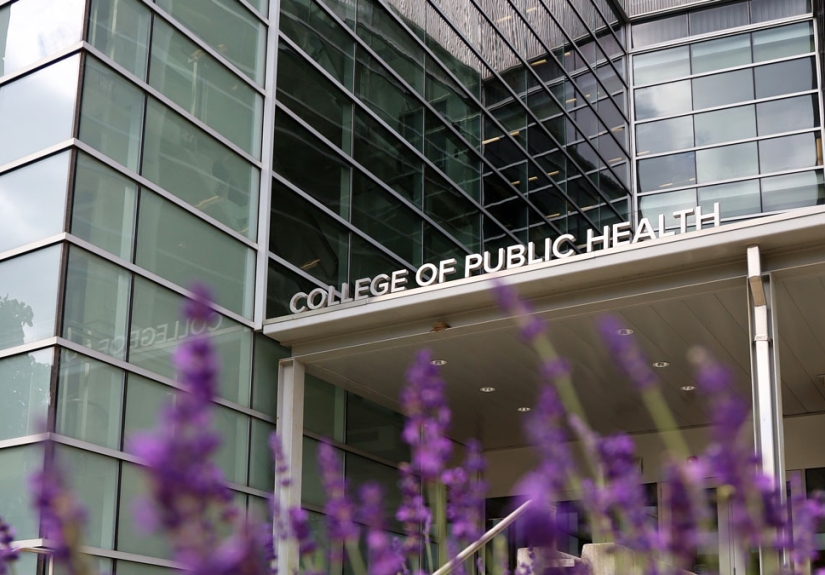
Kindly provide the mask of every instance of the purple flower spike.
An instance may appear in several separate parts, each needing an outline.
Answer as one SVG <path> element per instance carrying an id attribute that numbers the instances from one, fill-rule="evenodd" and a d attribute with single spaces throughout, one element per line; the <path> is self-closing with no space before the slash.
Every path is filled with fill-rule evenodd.
<path id="1" fill-rule="evenodd" d="M 284 456 L 283 447 L 280 436 L 276 433 L 272 433 L 269 439 L 269 443 L 273 458 L 274 464 L 274 471 L 276 480 L 281 487 L 285 488 L 291 486 L 291 479 L 289 475 L 289 467 Z"/>
<path id="2" fill-rule="evenodd" d="M 430 522 L 431 515 L 429 510 L 424 503 L 424 499 L 421 492 L 419 481 L 413 473 L 410 464 L 402 463 L 399 468 L 400 478 L 399 486 L 401 493 L 402 501 L 396 513 L 396 519 L 403 524 L 405 536 L 402 546 L 402 551 L 410 557 L 417 557 L 421 550 L 421 538 L 422 526 Z"/>
<path id="3" fill-rule="evenodd" d="M 301 508 L 296 507 L 289 510 L 289 518 L 292 535 L 299 546 L 299 553 L 302 557 L 313 554 L 317 548 L 315 541 L 313 540 L 309 523 L 309 516 L 307 511 Z"/>
<path id="4" fill-rule="evenodd" d="M 520 334 L 523 340 L 528 343 L 532 343 L 546 332 L 546 326 L 545 322 L 535 316 L 534 312 L 528 304 L 519 297 L 516 288 L 497 280 L 494 283 L 493 292 L 497 303 L 500 308 L 512 317 L 516 318 L 520 328 Z"/>
<path id="5" fill-rule="evenodd" d="M 213 557 L 201 558 L 204 562 L 194 571 L 203 575 L 263 575 L 268 573 L 266 541 L 257 525 L 243 524 L 240 529 L 227 540 L 220 545 Z"/>
<path id="6" fill-rule="evenodd" d="M 665 484 L 663 508 L 667 510 L 669 519 L 662 535 L 664 547 L 670 558 L 674 568 L 687 569 L 703 541 L 701 527 L 708 517 L 709 510 L 702 487 L 707 471 L 701 460 L 688 460 L 682 465 L 667 463 L 664 470 Z"/>
<path id="7" fill-rule="evenodd" d="M 354 506 L 347 496 L 346 485 L 339 459 L 333 447 L 327 443 L 323 442 L 318 447 L 318 459 L 321 478 L 327 499 L 324 509 L 326 516 L 328 532 L 331 542 L 345 542 L 357 539 L 359 532 L 354 520 Z M 333 561 L 343 561 L 338 545 L 333 545 Z"/>
<path id="8" fill-rule="evenodd" d="M 383 531 L 384 525 L 383 510 L 384 492 L 379 484 L 368 482 L 359 489 L 360 504 L 360 518 L 368 527 L 367 537 L 366 541 L 368 554 L 368 575 L 396 575 L 403 570 L 403 559 L 388 534 Z"/>
<path id="9" fill-rule="evenodd" d="M 485 464 L 479 442 L 473 440 L 468 443 L 466 460 L 463 467 L 445 471 L 442 475 L 442 482 L 448 487 L 448 496 L 447 517 L 452 527 L 453 537 L 459 541 L 468 542 L 475 540 L 482 535 L 482 530 L 485 496 L 487 487 L 485 482 L 478 476 L 485 470 Z"/>
<path id="10" fill-rule="evenodd" d="M 10 569 L 11 564 L 15 562 L 19 559 L 19 552 L 10 546 L 14 540 L 15 532 L 14 528 L 7 523 L 0 516 L 0 575 L 5 575 Z"/>
<path id="11" fill-rule="evenodd" d="M 440 377 L 438 367 L 431 364 L 432 356 L 430 350 L 423 350 L 417 354 L 414 362 L 407 373 L 407 384 L 401 394 L 401 401 L 407 420 L 402 434 L 403 440 L 412 447 L 412 467 L 427 481 L 435 481 L 440 475 L 452 451 L 452 443 L 446 436 L 450 424 L 451 414 L 446 402 L 444 381 Z"/>
<path id="12" fill-rule="evenodd" d="M 632 337 L 622 336 L 618 333 L 623 326 L 614 316 L 604 316 L 598 322 L 598 326 L 603 339 L 616 362 L 641 391 L 657 386 L 658 379 L 652 370 L 651 365 L 640 348 Z"/>

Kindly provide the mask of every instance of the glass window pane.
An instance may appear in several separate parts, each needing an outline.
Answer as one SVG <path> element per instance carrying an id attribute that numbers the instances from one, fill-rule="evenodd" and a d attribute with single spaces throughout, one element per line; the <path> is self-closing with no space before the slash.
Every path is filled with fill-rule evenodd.
<path id="1" fill-rule="evenodd" d="M 765 102 L 757 105 L 757 114 L 759 129 L 759 135 L 767 135 L 811 128 L 819 126 L 820 121 L 819 114 L 819 104 L 817 96 L 811 95 L 787 99 Z"/>
<path id="2" fill-rule="evenodd" d="M 264 99 L 259 94 L 219 62 L 200 49 L 196 44 L 157 17 L 153 26 L 149 83 L 173 101 L 253 156 L 260 157 L 262 108 Z"/>
<path id="3" fill-rule="evenodd" d="M 697 175 L 699 183 L 730 179 L 758 174 L 759 166 L 756 143 L 747 143 L 725 147 L 696 151 Z"/>
<path id="4" fill-rule="evenodd" d="M 690 35 L 698 35 L 732 28 L 749 24 L 749 8 L 747 2 L 737 2 L 735 3 L 705 10 L 694 11 L 689 14 L 689 23 Z"/>
<path id="5" fill-rule="evenodd" d="M 688 116 L 636 125 L 636 139 L 637 155 L 640 156 L 694 147 L 693 117 Z"/>
<path id="6" fill-rule="evenodd" d="M 232 0 L 157 0 L 158 6 L 169 13 L 226 58 L 257 83 L 263 86 L 265 56 L 266 28 L 262 22 L 239 3 Z"/>
<path id="7" fill-rule="evenodd" d="M 56 429 L 58 433 L 84 441 L 117 450 L 121 446 L 120 437 L 121 405 L 123 394 L 123 371 L 68 350 L 62 350 L 57 398 Z"/>
<path id="8" fill-rule="evenodd" d="M 86 62 L 80 123 L 80 139 L 131 170 L 137 171 L 139 158 L 144 102 L 144 97 L 142 91 L 109 68 L 93 58 L 87 58 Z"/>
<path id="9" fill-rule="evenodd" d="M 426 171 L 425 186 L 424 211 L 428 215 L 448 233 L 459 242 L 472 251 L 478 250 L 480 246 L 480 211 L 463 194 L 454 188 L 441 176 L 436 172 L 428 167 Z"/>
<path id="10" fill-rule="evenodd" d="M 125 358 L 128 305 L 131 279 L 131 273 L 109 262 L 73 246 L 69 250 L 69 259 L 67 275 L 63 332 L 64 337 L 85 346 L 121 359 Z"/>
<path id="11" fill-rule="evenodd" d="M 89 27 L 89 43 L 115 62 L 142 79 L 145 78 L 150 20 L 150 11 L 138 0 L 92 0 Z"/>
<path id="12" fill-rule="evenodd" d="M 42 448 L 38 445 L 29 445 L 21 447 L 7 448 L 0 450 L 0 491 L 3 495 L 3 519 L 15 528 L 17 540 L 33 539 L 39 537 L 38 521 L 37 512 L 32 508 L 29 484 L 30 478 L 34 473 L 42 471 L 44 462 Z"/>
<path id="13" fill-rule="evenodd" d="M 691 75 L 689 50 L 687 46 L 653 52 L 633 57 L 634 75 L 634 81 L 636 85 L 641 85 L 670 80 Z"/>
<path id="14" fill-rule="evenodd" d="M 139 563 L 121 560 L 116 560 L 116 573 L 119 575 L 176 575 L 180 572 L 170 568 L 149 564 Z"/>
<path id="15" fill-rule="evenodd" d="M 719 202 L 721 218 L 728 218 L 744 216 L 759 213 L 761 209 L 760 187 L 758 179 L 748 181 L 706 187 L 698 189 L 699 204 L 705 212 L 711 212 L 715 203 Z"/>
<path id="16" fill-rule="evenodd" d="M 757 23 L 793 16 L 811 13 L 811 0 L 751 0 L 752 22 Z"/>
<path id="17" fill-rule="evenodd" d="M 36 434 L 44 431 L 50 402 L 50 386 L 53 349 L 43 349 L 35 352 L 8 357 L 0 360 L 0 391 L 5 399 L 0 404 L 0 440 L 4 440 Z M 4 305 L 0 299 L 0 306 Z"/>
<path id="18" fill-rule="evenodd" d="M 681 191 L 643 196 L 639 198 L 640 216 L 644 218 L 648 218 L 655 228 L 659 225 L 657 223 L 660 215 L 664 213 L 665 219 L 665 224 L 667 228 L 678 226 L 679 222 L 673 216 L 673 212 L 684 209 L 693 209 L 696 205 L 696 191 L 692 189 Z"/>
<path id="19" fill-rule="evenodd" d="M 678 187 L 695 184 L 696 178 L 696 167 L 695 156 L 694 152 L 690 152 L 645 160 L 638 162 L 640 191 L 652 191 L 661 190 L 671 187 Z"/>
<path id="20" fill-rule="evenodd" d="M 0 350 L 9 348 L 55 336 L 55 320 L 57 304 L 58 280 L 60 269 L 61 246 L 54 246 L 0 262 L 0 323 Z"/>
<path id="21" fill-rule="evenodd" d="M 318 462 L 318 450 L 319 442 L 304 435 L 303 440 L 302 475 L 301 478 L 301 497 L 302 503 L 322 507 L 326 501 L 326 496 L 321 479 L 321 474 Z M 343 458 L 341 451 L 336 449 L 339 461 L 342 462 Z"/>
<path id="22" fill-rule="evenodd" d="M 343 443 L 345 439 L 345 414 L 346 392 L 341 388 L 332 385 L 308 373 L 305 379 L 304 429 Z"/>
<path id="23" fill-rule="evenodd" d="M 0 86 L 0 135 L 0 166 L 71 138 L 73 133 L 75 104 L 79 71 L 79 56 L 75 55 L 48 66 L 36 72 Z"/>
<path id="24" fill-rule="evenodd" d="M 167 559 L 171 558 L 171 550 L 169 546 L 168 538 L 158 534 L 148 534 L 134 524 L 134 509 L 142 500 L 149 496 L 147 478 L 142 468 L 131 463 L 123 462 L 121 466 L 121 479 L 117 526 L 117 539 L 116 550 Z"/>
<path id="25" fill-rule="evenodd" d="M 72 213 L 71 233 L 125 260 L 131 260 L 137 185 L 132 181 L 98 161 L 83 153 L 79 153 L 77 157 Z"/>
<path id="26" fill-rule="evenodd" d="M 381 486 L 386 494 L 383 501 L 383 514 L 387 522 L 387 526 L 396 531 L 402 531 L 401 524 L 395 518 L 395 512 L 401 504 L 401 494 L 398 486 L 399 480 L 399 474 L 397 469 L 347 452 L 346 457 L 346 479 L 351 490 L 356 493 L 361 486 L 369 482 L 374 482 Z"/>
<path id="27" fill-rule="evenodd" d="M 270 435 L 275 432 L 275 426 L 270 423 L 255 419 L 251 419 L 251 438 L 249 470 L 249 486 L 266 491 L 272 491 L 274 487 L 274 481 L 273 464 L 269 442 Z"/>
<path id="28" fill-rule="evenodd" d="M 693 79 L 693 108 L 697 110 L 751 100 L 754 98 L 754 92 L 752 71 L 748 69 Z"/>
<path id="29" fill-rule="evenodd" d="M 635 95 L 636 115 L 638 120 L 642 120 L 669 115 L 673 115 L 690 111 L 692 106 L 691 83 L 686 80 L 677 82 L 636 90 Z"/>
<path id="30" fill-rule="evenodd" d="M 0 8 L 0 77 L 34 63 L 81 40 L 83 25 L 85 4 L 85 0 L 25 0 Z"/>
<path id="31" fill-rule="evenodd" d="M 113 548 L 114 540 L 115 516 L 117 504 L 117 490 L 118 460 L 58 444 L 55 454 L 57 462 L 64 467 L 71 483 L 72 490 L 86 511 L 84 541 L 89 546 L 109 549 Z"/>
<path id="32" fill-rule="evenodd" d="M 696 146 L 710 145 L 727 141 L 733 141 L 756 137 L 756 124 L 753 105 L 744 106 L 697 114 L 694 117 L 696 140 Z"/>
<path id="33" fill-rule="evenodd" d="M 319 286 L 320 282 L 315 283 L 274 260 L 270 260 L 267 273 L 267 286 L 266 317 L 271 318 L 290 315 L 289 302 L 293 295 L 300 291 L 307 293 Z"/>
<path id="34" fill-rule="evenodd" d="M 811 57 L 757 67 L 755 69 L 756 98 L 760 99 L 784 94 L 788 94 L 815 89 L 817 85 L 814 62 Z"/>
<path id="35" fill-rule="evenodd" d="M 260 175 L 257 169 L 240 156 L 155 100 L 150 97 L 147 109 L 146 128 L 143 150 L 144 154 L 142 172 L 145 177 L 229 227 L 251 238 L 256 238 L 258 192 Z"/>
<path id="36" fill-rule="evenodd" d="M 346 415 L 346 444 L 390 461 L 399 462 L 408 460 L 410 456 L 409 447 L 402 440 L 402 430 L 404 426 L 404 418 L 401 414 L 352 393 L 348 393 Z"/>
<path id="37" fill-rule="evenodd" d="M 792 209 L 809 206 L 825 204 L 825 186 L 822 171 L 799 173 L 762 179 L 763 210 L 767 212 Z"/>
<path id="38" fill-rule="evenodd" d="M 4 174 L 0 176 L 0 252 L 21 246 L 63 231 L 70 155 L 68 151 L 59 154 Z"/>
<path id="39" fill-rule="evenodd" d="M 140 196 L 140 212 L 138 223 L 135 263 L 182 287 L 189 287 L 198 282 L 210 286 L 215 302 L 243 316 L 251 318 L 253 309 L 255 253 L 251 249 L 203 220 L 144 188 Z"/>
<path id="40" fill-rule="evenodd" d="M 636 48 L 685 37 L 688 35 L 688 18 L 686 13 L 671 17 L 659 19 L 649 22 L 633 25 L 632 32 L 633 47 Z"/>
<path id="41" fill-rule="evenodd" d="M 124 439 L 124 446 L 128 446 L 130 439 L 135 433 L 149 431 L 156 429 L 160 412 L 165 406 L 172 405 L 175 399 L 176 389 L 134 374 L 130 373 L 127 376 L 127 389 L 124 413 L 123 435 Z"/>
<path id="42" fill-rule="evenodd" d="M 813 32 L 813 26 L 811 22 L 803 23 L 760 31 L 753 33 L 753 41 L 754 61 L 759 62 L 793 56 L 799 54 L 807 54 L 815 51 Z"/>
<path id="43" fill-rule="evenodd" d="M 695 44 L 691 46 L 692 73 L 697 74 L 744 65 L 751 63 L 751 56 L 750 35 L 744 34 Z"/>
<path id="44" fill-rule="evenodd" d="M 222 470 L 227 480 L 242 485 L 246 485 L 247 477 L 249 432 L 250 417 L 223 406 L 215 406 L 214 413 L 215 430 L 221 438 L 222 443 L 215 457 L 215 462 Z"/>
<path id="45" fill-rule="evenodd" d="M 821 154 L 821 140 L 816 133 L 807 133 L 788 137 L 759 141 L 759 156 L 762 173 L 767 173 L 814 166 L 821 163 L 818 159 Z"/>
<path id="46" fill-rule="evenodd" d="M 252 393 L 252 408 L 272 417 L 276 417 L 278 376 L 280 360 L 290 357 L 290 350 L 282 346 L 272 339 L 261 334 L 255 334 L 254 341 L 254 353 Z"/>

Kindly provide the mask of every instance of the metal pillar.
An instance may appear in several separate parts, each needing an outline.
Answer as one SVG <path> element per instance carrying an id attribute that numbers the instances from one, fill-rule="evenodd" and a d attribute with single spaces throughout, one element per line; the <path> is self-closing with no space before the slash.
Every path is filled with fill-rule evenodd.
<path id="1" fill-rule="evenodd" d="M 761 254 L 758 246 L 750 246 L 747 250 L 748 273 L 749 321 L 751 341 L 751 360 L 755 445 L 757 452 L 760 456 L 764 472 L 775 477 L 783 503 L 786 499 L 785 480 L 782 396 L 778 349 L 774 344 L 776 329 L 774 314 L 775 308 L 774 296 L 770 283 L 770 275 L 763 275 L 761 265 Z M 775 572 L 778 565 L 786 562 L 786 557 L 779 557 L 774 550 L 762 548 L 760 552 L 760 572 L 766 574 Z"/>
<path id="2" fill-rule="evenodd" d="M 278 410 L 277 430 L 282 442 L 286 462 L 290 469 L 291 483 L 289 489 L 275 489 L 279 509 L 284 510 L 301 505 L 302 459 L 305 369 L 302 363 L 292 358 L 279 361 L 278 390 Z M 276 541 L 278 573 L 290 574 L 298 572 L 299 558 L 297 544 L 293 541 Z"/>

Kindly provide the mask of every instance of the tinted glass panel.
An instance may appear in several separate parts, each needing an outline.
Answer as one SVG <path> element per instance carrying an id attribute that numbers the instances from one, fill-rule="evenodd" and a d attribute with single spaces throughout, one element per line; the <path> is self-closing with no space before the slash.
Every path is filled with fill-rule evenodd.
<path id="1" fill-rule="evenodd" d="M 645 23 L 633 25 L 632 33 L 633 45 L 635 48 L 681 38 L 688 35 L 688 18 L 686 14 L 673 17 L 660 19 Z"/>
<path id="2" fill-rule="evenodd" d="M 798 130 L 819 126 L 819 117 L 818 98 L 814 95 L 766 102 L 757 105 L 757 116 L 760 135 L 767 135 Z"/>
<path id="3" fill-rule="evenodd" d="M 752 21 L 756 23 L 798 15 L 811 13 L 811 0 L 751 0 Z"/>
<path id="4" fill-rule="evenodd" d="M 307 374 L 305 384 L 304 426 L 307 430 L 343 443 L 345 439 L 345 414 L 346 392 L 341 388 L 336 387 L 314 376 Z"/>
<path id="5" fill-rule="evenodd" d="M 54 336 L 58 281 L 61 251 L 61 246 L 55 246 L 0 262 L 0 323 L 0 350 L 16 346 Z"/>
<path id="6" fill-rule="evenodd" d="M 661 190 L 671 187 L 679 187 L 694 184 L 696 180 L 696 171 L 695 156 L 692 152 L 639 161 L 639 178 L 641 191 L 650 191 Z"/>
<path id="7" fill-rule="evenodd" d="M 756 137 L 756 125 L 753 105 L 731 108 L 711 112 L 696 114 L 694 118 L 696 141 L 696 146 L 701 146 Z"/>
<path id="8" fill-rule="evenodd" d="M 753 78 L 751 70 L 741 70 L 705 77 L 693 79 L 693 106 L 696 110 L 750 100 L 754 98 Z"/>
<path id="9" fill-rule="evenodd" d="M 810 53 L 814 51 L 813 25 L 809 22 L 760 31 L 753 34 L 753 41 L 754 61 L 759 62 L 783 58 L 800 54 Z"/>
<path id="10" fill-rule="evenodd" d="M 130 437 L 139 432 L 152 430 L 157 426 L 159 413 L 164 407 L 173 404 L 175 397 L 175 388 L 129 373 L 127 377 L 127 388 L 125 408 L 123 435 L 127 446 Z"/>
<path id="11" fill-rule="evenodd" d="M 226 407 L 215 406 L 214 413 L 215 430 L 222 440 L 221 446 L 215 456 L 215 461 L 224 473 L 226 480 L 243 485 L 246 484 L 247 478 L 249 433 L 250 417 Z"/>
<path id="12" fill-rule="evenodd" d="M 256 419 L 251 419 L 251 436 L 249 470 L 248 485 L 266 491 L 271 491 L 275 484 L 274 480 L 273 465 L 269 441 L 270 435 L 275 432 L 275 425 Z"/>
<path id="13" fill-rule="evenodd" d="M 749 23 L 749 8 L 747 2 L 739 2 L 732 4 L 704 10 L 697 11 L 689 13 L 689 26 L 691 35 L 703 34 L 745 25 Z"/>
<path id="14" fill-rule="evenodd" d="M 760 188 L 758 179 L 747 181 L 699 188 L 698 193 L 699 204 L 705 213 L 713 210 L 714 203 L 720 203 L 721 218 L 738 217 L 759 213 L 761 208 Z"/>
<path id="15" fill-rule="evenodd" d="M 30 445 L 21 447 L 7 448 L 0 450 L 0 493 L 3 493 L 3 520 L 16 528 L 16 539 L 20 540 L 37 538 L 39 534 L 37 512 L 32 508 L 29 486 L 30 478 L 34 473 L 41 472 L 43 468 L 43 449 L 36 445 Z"/>
<path id="16" fill-rule="evenodd" d="M 635 85 L 640 85 L 664 81 L 690 75 L 690 54 L 687 46 L 653 52 L 637 56 L 633 58 L 634 76 Z"/>
<path id="17" fill-rule="evenodd" d="M 767 212 L 779 210 L 793 209 L 808 206 L 825 204 L 825 186 L 822 173 L 818 171 L 762 179 L 763 210 Z"/>
<path id="18" fill-rule="evenodd" d="M 8 250 L 63 231 L 63 225 L 70 154 L 65 152 L 1 175 L 0 176 L 0 252 Z"/>
<path id="19" fill-rule="evenodd" d="M 290 356 L 289 350 L 281 346 L 273 340 L 260 334 L 255 334 L 254 346 L 253 383 L 251 408 L 276 418 L 277 396 L 277 388 L 279 360 Z"/>
<path id="20" fill-rule="evenodd" d="M 688 116 L 636 125 L 636 144 L 638 156 L 688 148 L 694 146 L 693 118 Z"/>
<path id="21" fill-rule="evenodd" d="M 679 222 L 673 217 L 673 212 L 684 209 L 693 209 L 696 205 L 696 191 L 691 189 L 668 193 L 656 194 L 639 197 L 639 202 L 641 217 L 648 218 L 656 228 L 658 219 L 662 213 L 665 217 L 665 224 L 667 228 L 677 226 Z"/>
<path id="22" fill-rule="evenodd" d="M 744 34 L 691 45 L 692 72 L 695 74 L 744 65 L 751 63 L 751 54 L 750 35 Z"/>
<path id="23" fill-rule="evenodd" d="M 91 44 L 115 62 L 142 79 L 145 77 L 150 21 L 150 11 L 138 0 L 92 0 L 88 37 Z"/>
<path id="24" fill-rule="evenodd" d="M 756 97 L 760 99 L 785 94 L 789 94 L 814 89 L 816 86 L 814 62 L 808 57 L 803 59 L 788 61 L 755 68 Z"/>
<path id="25" fill-rule="evenodd" d="M 404 422 L 403 416 L 398 413 L 349 392 L 347 396 L 346 425 L 346 444 L 391 461 L 399 462 L 409 459 L 409 447 L 401 439 Z"/>
<path id="26" fill-rule="evenodd" d="M 697 176 L 700 183 L 737 178 L 752 175 L 759 173 L 759 167 L 756 143 L 748 143 L 731 146 L 696 151 Z"/>
<path id="27" fill-rule="evenodd" d="M 0 86 L 0 140 L 0 165 L 20 158 L 72 137 L 79 70 L 79 56 L 75 55 L 46 67 L 36 72 Z"/>
<path id="28" fill-rule="evenodd" d="M 759 155 L 762 173 L 766 173 L 815 166 L 819 163 L 818 158 L 821 153 L 821 141 L 814 132 L 787 137 L 767 140 L 759 142 Z"/>
<path id="29" fill-rule="evenodd" d="M 150 497 L 146 478 L 144 472 L 139 466 L 124 462 L 121 466 L 121 479 L 117 526 L 117 539 L 116 550 L 163 558 L 171 558 L 171 552 L 168 539 L 160 535 L 148 535 L 134 524 L 134 509 L 145 498 Z M 118 567 L 122 566 L 122 562 L 118 562 Z"/>
<path id="30" fill-rule="evenodd" d="M 668 115 L 681 113 L 690 111 L 692 106 L 691 85 L 689 80 L 645 88 L 635 91 L 635 99 L 637 119 L 641 120 Z"/>
<path id="31" fill-rule="evenodd" d="M 52 361 L 54 352 L 51 348 L 30 353 L 8 357 L 0 360 L 0 387 L 6 399 L 0 403 L 0 441 L 40 433 L 47 416 L 51 393 L 50 386 Z M 5 307 L 4 301 L 0 299 L 0 306 Z"/>

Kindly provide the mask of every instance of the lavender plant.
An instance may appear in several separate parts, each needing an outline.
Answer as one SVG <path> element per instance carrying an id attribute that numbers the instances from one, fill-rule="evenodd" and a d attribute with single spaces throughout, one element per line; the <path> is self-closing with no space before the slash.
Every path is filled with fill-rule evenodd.
<path id="1" fill-rule="evenodd" d="M 360 487 L 356 501 L 350 494 L 333 446 L 322 442 L 318 453 L 321 478 L 327 497 L 324 509 L 329 544 L 321 548 L 313 537 L 307 512 L 299 507 L 281 509 L 281 493 L 292 486 L 280 439 L 273 434 L 270 441 L 277 485 L 270 501 L 271 525 L 261 525 L 235 508 L 220 469 L 212 460 L 222 440 L 212 427 L 212 406 L 217 386 L 218 359 L 207 336 L 190 336 L 173 357 L 184 390 L 162 410 L 156 432 L 134 436 L 128 445 L 144 464 L 150 495 L 136 509 L 137 522 L 144 530 L 163 534 L 171 543 L 176 563 L 196 575 L 269 575 L 276 572 L 275 548 L 284 540 L 294 544 L 300 557 L 298 571 L 308 575 L 338 572 L 346 560 L 356 575 L 422 575 L 482 536 L 486 487 L 482 479 L 485 466 L 480 443 L 470 441 L 463 465 L 449 469 L 452 444 L 448 437 L 451 417 L 443 380 L 428 351 L 417 353 L 400 398 L 407 419 L 401 436 L 411 447 L 411 461 L 400 466 L 399 488 L 402 500 L 395 517 L 403 526 L 404 538 L 394 539 L 385 532 L 384 489 L 371 482 Z M 670 432 L 663 466 L 665 522 L 655 526 L 644 511 L 645 497 L 632 439 L 623 433 L 601 438 L 588 425 L 572 382 L 570 366 L 557 355 L 547 336 L 548 329 L 510 287 L 501 284 L 494 291 L 500 306 L 518 322 L 521 338 L 537 351 L 543 383 L 524 431 L 537 452 L 538 463 L 517 488 L 531 503 L 520 521 L 528 539 L 530 560 L 517 566 L 516 575 L 590 572 L 586 562 L 562 568 L 556 550 L 561 530 L 555 504 L 567 490 L 580 493 L 595 540 L 616 542 L 642 556 L 646 574 L 675 573 L 688 568 L 708 536 L 709 506 L 702 483 L 710 474 L 720 480 L 719 494 L 731 508 L 733 536 L 746 545 L 774 549 L 790 558 L 775 575 L 796 574 L 815 553 L 814 529 L 825 516 L 825 499 L 796 496 L 783 506 L 778 484 L 760 470 L 759 461 L 742 437 L 749 409 L 732 391 L 730 374 L 701 350 L 691 351 L 698 386 L 711 398 L 711 442 L 705 453 L 690 459 L 684 441 Z M 84 514 L 55 459 L 54 449 L 48 446 L 45 469 L 32 480 L 35 503 L 55 561 L 71 575 L 91 574 L 89 559 L 80 552 Z M 677 427 L 649 363 L 631 338 L 617 338 L 617 321 L 605 317 L 599 326 L 619 368 L 633 381 L 660 431 Z M 0 575 L 9 571 L 20 553 L 12 547 L 13 529 L 0 519 Z M 191 322 L 206 322 L 213 314 L 206 291 L 198 288 L 183 312 Z M 499 538 L 492 545 L 495 557 L 488 569 L 495 575 L 508 575 L 504 541 Z M 583 446 L 586 467 L 578 468 L 571 447 L 573 440 Z M 439 558 L 433 556 L 430 534 L 434 525 L 439 536 Z M 470 562 L 454 559 L 448 563 L 454 572 L 463 574 Z M 487 566 L 480 561 L 475 566 L 482 574 Z"/>

